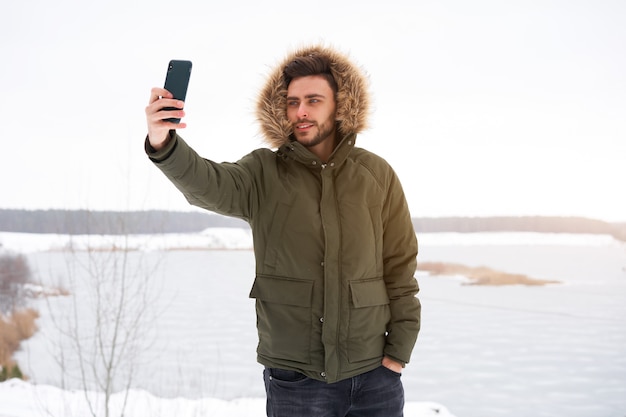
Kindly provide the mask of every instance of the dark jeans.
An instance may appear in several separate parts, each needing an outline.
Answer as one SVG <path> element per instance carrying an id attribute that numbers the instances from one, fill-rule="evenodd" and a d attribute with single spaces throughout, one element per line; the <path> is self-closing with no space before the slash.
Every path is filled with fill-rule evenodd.
<path id="1" fill-rule="evenodd" d="M 403 417 L 404 392 L 400 376 L 401 375 L 381 366 L 375 370 L 332 384 L 309 378 L 297 372 L 267 367 L 264 371 L 264 378 L 267 397 L 267 417 Z"/>

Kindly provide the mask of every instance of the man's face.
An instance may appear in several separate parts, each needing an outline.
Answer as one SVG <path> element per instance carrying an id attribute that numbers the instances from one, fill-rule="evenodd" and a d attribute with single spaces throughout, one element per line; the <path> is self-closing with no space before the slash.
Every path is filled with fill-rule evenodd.
<path id="1" fill-rule="evenodd" d="M 335 141 L 335 118 L 336 106 L 332 89 L 326 80 L 319 75 L 294 78 L 289 85 L 287 93 L 287 116 L 292 125 L 296 140 L 314 152 L 323 149 L 334 149 Z"/>

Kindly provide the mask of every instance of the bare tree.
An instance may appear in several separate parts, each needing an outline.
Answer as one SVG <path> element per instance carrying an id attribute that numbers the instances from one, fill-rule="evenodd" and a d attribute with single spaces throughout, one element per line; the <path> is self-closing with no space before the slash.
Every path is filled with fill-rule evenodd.
<path id="1" fill-rule="evenodd" d="M 103 245 L 103 236 L 83 236 L 83 241 L 72 239 L 66 250 L 66 272 L 63 285 L 73 292 L 63 311 L 58 305 L 52 306 L 48 300 L 49 311 L 58 337 L 53 355 L 62 372 L 62 387 L 79 384 L 84 392 L 92 416 L 112 417 L 111 397 L 116 392 L 125 392 L 122 408 L 115 411 L 123 417 L 129 390 L 133 387 L 135 372 L 140 365 L 141 353 L 147 350 L 154 335 L 150 326 L 158 312 L 151 308 L 160 294 L 153 280 L 158 264 L 147 265 L 141 249 L 130 245 L 130 235 L 108 236 Z M 98 396 L 89 395 L 95 391 L 104 393 L 104 401 L 97 401 Z"/>

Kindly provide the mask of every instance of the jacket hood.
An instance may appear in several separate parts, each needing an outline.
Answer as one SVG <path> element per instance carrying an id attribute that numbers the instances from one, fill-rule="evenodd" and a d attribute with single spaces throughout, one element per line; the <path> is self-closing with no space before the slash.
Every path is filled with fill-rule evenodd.
<path id="1" fill-rule="evenodd" d="M 267 81 L 259 95 L 256 107 L 256 116 L 265 140 L 271 147 L 276 148 L 290 141 L 289 137 L 293 132 L 291 123 L 287 120 L 286 107 L 287 88 L 283 76 L 283 69 L 292 61 L 298 57 L 313 54 L 325 55 L 331 62 L 331 71 L 337 84 L 338 89 L 336 99 L 336 117 L 338 124 L 338 131 L 341 137 L 351 134 L 356 134 L 366 129 L 370 110 L 370 98 L 368 90 L 369 82 L 363 71 L 352 63 L 346 55 L 328 47 L 316 45 L 301 48 L 292 52 L 276 67 L 270 73 Z"/>

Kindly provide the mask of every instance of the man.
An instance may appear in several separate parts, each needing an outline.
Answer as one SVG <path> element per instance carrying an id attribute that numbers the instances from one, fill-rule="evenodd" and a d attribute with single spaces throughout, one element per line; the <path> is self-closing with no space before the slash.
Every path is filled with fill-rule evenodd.
<path id="1" fill-rule="evenodd" d="M 270 149 L 257 149 L 235 163 L 216 163 L 199 157 L 174 130 L 186 127 L 163 119 L 184 117 L 184 110 L 161 110 L 167 106 L 182 109 L 183 105 L 162 88 L 153 88 L 146 114 L 148 125 L 146 153 L 193 205 L 246 220 L 252 228 L 257 275 L 249 296 L 256 299 L 259 362 L 265 366 L 264 377 L 267 395 L 267 413 L 269 417 L 338 416 L 403 416 L 404 394 L 399 374 L 410 358 L 420 325 L 420 309 L 415 278 L 417 243 L 403 190 L 393 170 L 382 158 L 355 146 L 356 135 L 366 127 L 369 105 L 366 77 L 344 55 L 327 47 L 311 46 L 292 53 L 270 75 L 257 103 L 257 116 Z"/>

